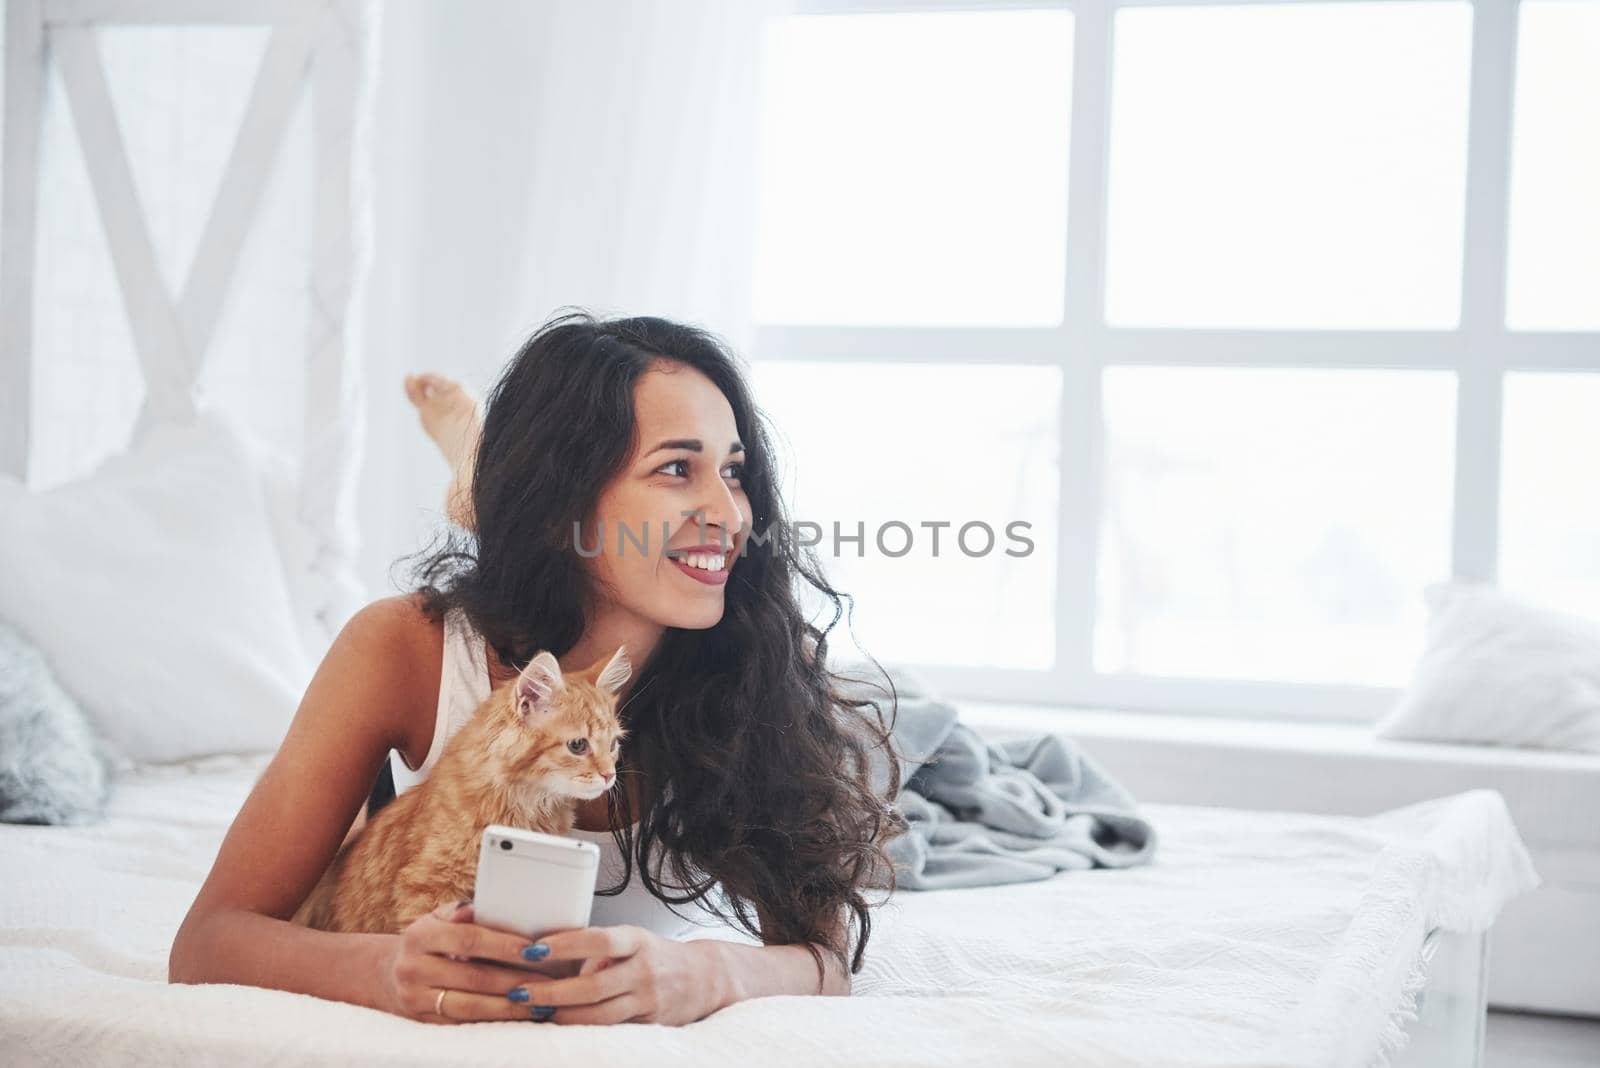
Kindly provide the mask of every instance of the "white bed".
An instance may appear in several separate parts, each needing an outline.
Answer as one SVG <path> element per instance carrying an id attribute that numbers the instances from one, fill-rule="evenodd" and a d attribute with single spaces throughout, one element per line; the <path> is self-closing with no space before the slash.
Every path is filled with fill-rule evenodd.
<path id="1" fill-rule="evenodd" d="M 786 997 L 745 1001 L 684 1029 L 642 1025 L 572 1028 L 518 1022 L 442 1027 L 299 994 L 240 986 L 166 984 L 166 961 L 172 937 L 211 863 L 222 836 L 268 757 L 260 753 L 121 772 L 106 823 L 82 828 L 0 826 L 0 1059 L 9 1064 L 171 1063 L 294 1064 L 358 1057 L 371 1062 L 574 1065 L 730 1065 L 1079 1063 L 1097 1065 L 1362 1065 L 1382 1062 L 1405 1032 L 1418 1036 L 1389 1063 L 1464 1066 L 1477 1061 L 1483 1008 L 1481 936 L 1505 901 L 1537 881 L 1498 793 L 1477 790 L 1365 819 L 1149 805 L 1161 837 L 1157 862 L 1146 869 L 1088 871 L 1007 887 L 897 894 L 878 909 L 875 934 L 852 998 Z M 1421 1022 L 1407 1010 L 1421 989 Z"/>

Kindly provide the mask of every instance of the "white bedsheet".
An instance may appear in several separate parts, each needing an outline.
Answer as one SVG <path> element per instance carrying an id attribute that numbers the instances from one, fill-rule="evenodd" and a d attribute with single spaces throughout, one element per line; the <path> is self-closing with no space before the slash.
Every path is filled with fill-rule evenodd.
<path id="1" fill-rule="evenodd" d="M 386 1064 L 693 1065 L 973 1065 L 1055 1063 L 1098 1065 L 1357 1065 L 1382 1062 L 1400 1033 L 1426 930 L 1483 930 L 1507 899 L 1538 882 L 1499 794 L 1476 790 L 1365 819 L 1147 805 L 1161 835 L 1157 864 L 1133 870 L 1068 873 L 1043 882 L 973 890 L 903 893 L 879 909 L 866 963 L 851 998 L 785 997 L 745 1001 L 689 1027 L 581 1027 L 512 1022 L 443 1027 L 287 992 L 230 985 L 184 986 L 165 983 L 169 945 L 233 816 L 263 765 L 263 756 L 123 774 L 107 822 L 88 828 L 0 827 L 0 1062 L 19 1063 L 316 1063 L 345 1057 Z"/>

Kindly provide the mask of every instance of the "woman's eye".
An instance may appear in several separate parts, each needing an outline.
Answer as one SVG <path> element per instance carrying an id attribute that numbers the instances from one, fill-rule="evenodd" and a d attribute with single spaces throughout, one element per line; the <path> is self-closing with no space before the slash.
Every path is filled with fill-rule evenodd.
<path id="1" fill-rule="evenodd" d="M 580 755 L 586 752 L 588 748 L 588 741 L 584 738 L 571 739 L 567 744 L 568 748 L 572 753 Z"/>
<path id="2" fill-rule="evenodd" d="M 687 459 L 678 459 L 667 463 L 656 469 L 655 473 L 663 473 L 672 474 L 681 477 L 687 477 L 687 471 L 674 471 L 669 469 L 685 467 L 691 462 Z M 728 465 L 724 469 L 724 476 L 736 479 L 743 479 L 745 468 L 744 462 L 736 462 Z"/>

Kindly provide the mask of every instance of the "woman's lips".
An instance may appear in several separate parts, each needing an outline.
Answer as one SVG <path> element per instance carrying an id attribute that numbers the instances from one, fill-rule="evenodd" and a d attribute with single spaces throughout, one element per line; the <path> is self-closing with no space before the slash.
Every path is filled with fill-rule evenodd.
<path id="1" fill-rule="evenodd" d="M 672 565 L 692 578 L 703 584 L 719 586 L 726 584 L 731 568 L 731 559 L 726 560 L 722 569 L 714 571 L 701 569 L 688 564 L 678 558 L 674 557 L 669 559 Z"/>

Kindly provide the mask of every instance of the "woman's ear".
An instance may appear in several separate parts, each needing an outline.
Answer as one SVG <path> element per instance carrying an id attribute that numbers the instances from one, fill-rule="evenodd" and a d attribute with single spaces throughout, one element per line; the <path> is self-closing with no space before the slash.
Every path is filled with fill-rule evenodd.
<path id="1" fill-rule="evenodd" d="M 525 722 L 544 714 L 550 708 L 554 693 L 563 686 L 559 663 L 549 651 L 540 651 L 523 669 L 516 683 L 515 701 L 518 713 Z"/>

